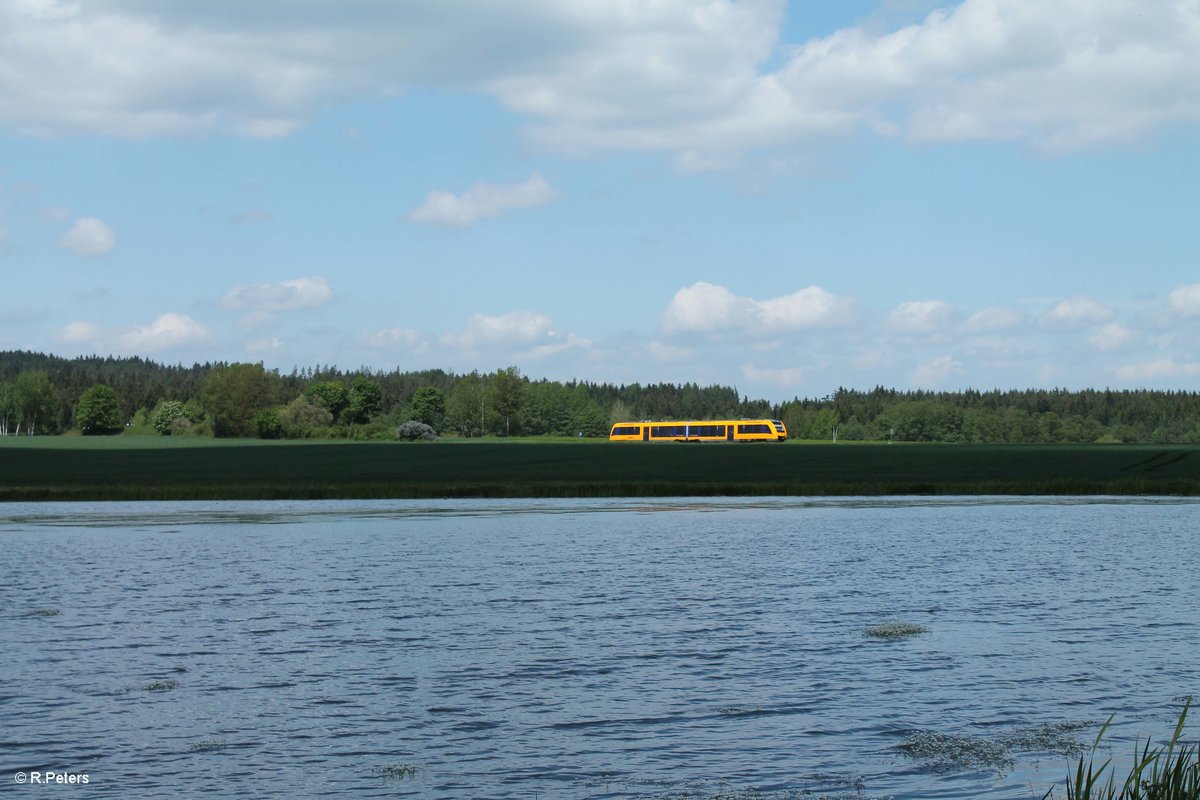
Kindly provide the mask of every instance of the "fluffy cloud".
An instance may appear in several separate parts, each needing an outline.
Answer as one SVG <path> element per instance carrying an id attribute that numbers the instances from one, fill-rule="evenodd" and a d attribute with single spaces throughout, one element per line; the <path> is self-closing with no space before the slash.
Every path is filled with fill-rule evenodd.
<path id="1" fill-rule="evenodd" d="M 111 251 L 116 245 L 116 235 L 112 228 L 99 219 L 88 217 L 77 219 L 60 241 L 60 245 L 80 256 L 97 257 L 105 255 Z"/>
<path id="2" fill-rule="evenodd" d="M 941 356 L 917 367 L 910 375 L 911 386 L 925 388 L 944 388 L 951 377 L 963 373 L 963 364 L 950 356 Z"/>
<path id="3" fill-rule="evenodd" d="M 265 337 L 247 342 L 245 349 L 248 354 L 255 356 L 264 356 L 281 349 L 283 342 L 277 337 Z"/>
<path id="4" fill-rule="evenodd" d="M 186 315 L 174 313 L 167 313 L 160 316 L 148 325 L 131 327 L 119 336 L 118 341 L 126 351 L 137 353 L 154 353 L 204 341 L 211 335 L 207 328 Z"/>
<path id="5" fill-rule="evenodd" d="M 1025 323 L 1027 319 L 1024 313 L 1013 309 L 999 308 L 988 308 L 973 314 L 964 325 L 964 331 L 971 333 L 978 333 L 1000 331 L 1015 328 Z"/>
<path id="6" fill-rule="evenodd" d="M 1111 351 L 1120 349 L 1134 338 L 1134 334 L 1129 329 L 1117 322 L 1112 322 L 1095 331 L 1089 337 L 1089 342 L 1097 349 L 1103 351 Z"/>
<path id="7" fill-rule="evenodd" d="M 467 228 L 484 219 L 497 217 L 509 211 L 543 205 L 552 201 L 557 195 L 553 188 L 537 173 L 522 183 L 505 185 L 475 184 L 459 196 L 441 190 L 431 192 L 424 204 L 413 211 L 409 218 L 412 222 L 456 228 Z"/>
<path id="8" fill-rule="evenodd" d="M 97 349 L 119 350 L 131 353 L 155 353 L 191 344 L 201 343 L 211 338 L 211 333 L 207 328 L 188 316 L 176 313 L 165 313 L 146 325 L 138 325 L 120 328 L 106 328 L 90 321 L 72 321 L 58 331 L 56 338 L 63 343 L 88 346 Z"/>
<path id="9" fill-rule="evenodd" d="M 668 333 L 713 333 L 735 331 L 761 334 L 838 325 L 850 321 L 853 313 L 848 299 L 838 297 L 817 286 L 811 286 L 789 295 L 761 300 L 736 295 L 725 287 L 703 282 L 699 282 L 676 292 L 661 316 L 662 329 Z"/>
<path id="10" fill-rule="evenodd" d="M 460 334 L 451 334 L 444 338 L 445 343 L 465 349 L 502 345 L 530 345 L 557 337 L 550 317 L 526 311 L 514 311 L 498 316 L 475 314 L 470 317 L 466 330 Z"/>
<path id="11" fill-rule="evenodd" d="M 887 326 L 893 330 L 904 333 L 925 334 L 935 333 L 945 328 L 954 319 L 955 311 L 951 305 L 943 301 L 934 300 L 932 301 L 913 301 L 902 303 L 890 313 L 887 319 Z"/>
<path id="12" fill-rule="evenodd" d="M 57 337 L 59 341 L 71 344 L 91 344 L 100 342 L 105 334 L 102 327 L 94 323 L 86 321 L 75 321 L 66 325 L 58 332 Z"/>
<path id="13" fill-rule="evenodd" d="M 284 281 L 273 284 L 244 285 L 232 288 L 223 297 L 221 303 L 227 309 L 246 309 L 261 312 L 296 310 L 316 307 L 327 303 L 333 296 L 332 290 L 325 278 L 318 276 L 314 276 Z"/>
<path id="14" fill-rule="evenodd" d="M 1178 315 L 1187 317 L 1200 316 L 1200 284 L 1181 286 L 1171 291 L 1168 298 L 1168 303 L 1172 312 Z"/>
<path id="15" fill-rule="evenodd" d="M 1066 327 L 1077 327 L 1097 324 L 1108 321 L 1114 316 L 1114 312 L 1096 301 L 1084 295 L 1077 296 L 1061 301 L 1046 312 L 1042 319 L 1047 323 Z"/>
<path id="16" fill-rule="evenodd" d="M 1153 381 L 1158 379 L 1200 376 L 1200 363 L 1192 362 L 1178 362 L 1172 357 L 1152 361 L 1126 365 L 1116 368 L 1115 373 L 1119 379 L 1126 381 Z"/>
<path id="17" fill-rule="evenodd" d="M 742 367 L 742 376 L 748 381 L 758 384 L 764 384 L 786 388 L 795 388 L 801 385 L 804 379 L 804 373 L 802 369 L 793 367 L 775 368 L 760 368 L 750 363 Z"/>
<path id="18" fill-rule="evenodd" d="M 362 338 L 365 343 L 373 347 L 387 349 L 393 349 L 400 348 L 410 350 L 424 350 L 429 342 L 425 336 L 420 330 L 394 327 L 363 334 Z"/>
<path id="19" fill-rule="evenodd" d="M 671 152 L 679 163 L 711 166 L 736 163 L 729 155 L 758 147 L 790 146 L 865 129 L 918 141 L 1013 140 L 1056 151 L 1128 139 L 1179 122 L 1193 125 L 1200 116 L 1200 7 L 1189 1 L 1157 3 L 1023 0 L 965 0 L 896 31 L 854 26 L 808 42 L 780 43 L 784 5 L 778 1 L 667 0 L 651 3 L 539 0 L 501 5 L 475 0 L 447 0 L 435 4 L 321 3 L 278 4 L 158 3 L 151 8 L 135 0 L 27 1 L 0 4 L 0 30 L 7 32 L 0 62 L 0 127 L 28 134 L 97 133 L 122 136 L 187 135 L 226 132 L 261 137 L 283 136 L 331 105 L 396 94 L 410 85 L 450 86 L 488 92 L 531 121 L 533 138 L 566 151 L 627 150 Z"/>

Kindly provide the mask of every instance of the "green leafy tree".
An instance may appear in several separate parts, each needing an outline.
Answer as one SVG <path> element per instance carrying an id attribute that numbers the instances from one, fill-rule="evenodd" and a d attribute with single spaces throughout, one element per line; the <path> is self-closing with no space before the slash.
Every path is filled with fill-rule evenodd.
<path id="1" fill-rule="evenodd" d="M 608 422 L 610 427 L 620 422 L 627 422 L 634 421 L 633 411 L 627 403 L 620 399 L 617 399 L 611 404 Z"/>
<path id="2" fill-rule="evenodd" d="M 77 423 L 83 435 L 107 435 L 120 432 L 123 427 L 120 415 L 117 395 L 111 387 L 103 384 L 97 384 L 88 389 L 81 395 L 75 414 Z"/>
<path id="3" fill-rule="evenodd" d="M 257 436 L 261 439 L 278 439 L 282 437 L 284 432 L 284 427 L 280 419 L 280 408 L 273 406 L 262 410 L 254 417 L 253 424 Z"/>
<path id="4" fill-rule="evenodd" d="M 494 415 L 489 402 L 488 377 L 481 375 L 477 370 L 463 377 L 451 388 L 447 398 L 447 411 L 446 422 L 460 433 L 463 437 L 479 436 L 487 432 Z"/>
<path id="5" fill-rule="evenodd" d="M 420 388 L 414 393 L 411 404 L 411 410 L 412 418 L 429 426 L 435 430 L 441 430 L 447 414 L 447 403 L 445 394 L 438 388 L 430 386 L 425 386 Z"/>
<path id="6" fill-rule="evenodd" d="M 514 425 L 520 430 L 520 417 L 525 399 L 527 382 L 517 367 L 511 366 L 497 371 L 492 377 L 489 388 L 493 407 L 501 422 L 501 431 L 505 437 L 512 434 Z"/>
<path id="7" fill-rule="evenodd" d="M 223 437 L 255 436 L 253 421 L 258 413 L 272 404 L 273 395 L 272 376 L 259 364 L 236 363 L 214 369 L 208 376 L 204 385 L 205 406 L 212 420 L 214 436 Z"/>
<path id="8" fill-rule="evenodd" d="M 348 395 L 348 408 L 351 419 L 356 423 L 365 423 L 382 412 L 383 408 L 383 392 L 379 383 L 363 376 L 358 376 L 353 379 Z"/>
<path id="9" fill-rule="evenodd" d="M 278 420 L 283 430 L 283 435 L 289 438 L 310 438 L 325 434 L 333 420 L 332 414 L 320 404 L 303 395 L 296 398 L 278 413 Z"/>
<path id="10" fill-rule="evenodd" d="M 567 432 L 577 435 L 581 434 L 585 437 L 597 437 L 606 436 L 610 427 L 600 406 L 592 400 L 582 385 L 577 385 L 571 392 L 567 403 L 568 415 L 569 419 Z"/>
<path id="11" fill-rule="evenodd" d="M 344 411 L 349 407 L 349 394 L 344 384 L 338 381 L 325 381 L 309 386 L 303 393 L 304 397 L 326 409 L 335 421 L 339 419 Z"/>
<path id="12" fill-rule="evenodd" d="M 23 427 L 27 434 L 33 435 L 40 424 L 44 428 L 49 428 L 49 419 L 55 406 L 56 393 L 47 373 L 42 370 L 33 370 L 20 373 L 13 383 L 12 394 L 17 423 L 16 434 L 20 434 Z"/>
<path id="13" fill-rule="evenodd" d="M 9 435 L 11 425 L 16 421 L 16 408 L 14 391 L 12 382 L 0 380 L 0 437 Z"/>

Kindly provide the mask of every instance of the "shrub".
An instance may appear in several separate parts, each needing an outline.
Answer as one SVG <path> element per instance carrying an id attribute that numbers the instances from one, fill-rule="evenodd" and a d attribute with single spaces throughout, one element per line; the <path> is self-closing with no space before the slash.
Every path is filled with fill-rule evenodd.
<path id="1" fill-rule="evenodd" d="M 434 429 L 430 426 L 424 423 L 414 420 L 409 420 L 398 427 L 396 431 L 397 438 L 402 440 L 417 441 L 436 441 L 438 437 Z"/>

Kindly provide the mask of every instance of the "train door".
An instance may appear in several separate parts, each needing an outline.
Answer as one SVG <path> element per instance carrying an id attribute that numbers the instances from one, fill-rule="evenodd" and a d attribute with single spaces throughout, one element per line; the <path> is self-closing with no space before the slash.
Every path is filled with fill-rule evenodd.
<path id="1" fill-rule="evenodd" d="M 735 426 L 731 424 L 726 426 L 727 430 L 726 437 L 727 441 L 730 442 L 734 441 L 734 432 Z"/>
<path id="2" fill-rule="evenodd" d="M 642 441 L 649 441 L 650 427 L 649 425 L 642 425 Z"/>

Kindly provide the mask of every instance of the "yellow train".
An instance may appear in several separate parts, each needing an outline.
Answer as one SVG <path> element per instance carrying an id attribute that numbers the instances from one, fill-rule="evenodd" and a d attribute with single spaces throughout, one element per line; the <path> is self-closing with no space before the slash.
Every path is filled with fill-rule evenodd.
<path id="1" fill-rule="evenodd" d="M 768 419 L 741 419 L 737 420 L 666 421 L 619 422 L 611 427 L 609 441 L 621 441 L 734 442 L 784 442 L 788 435 L 783 421 Z"/>

